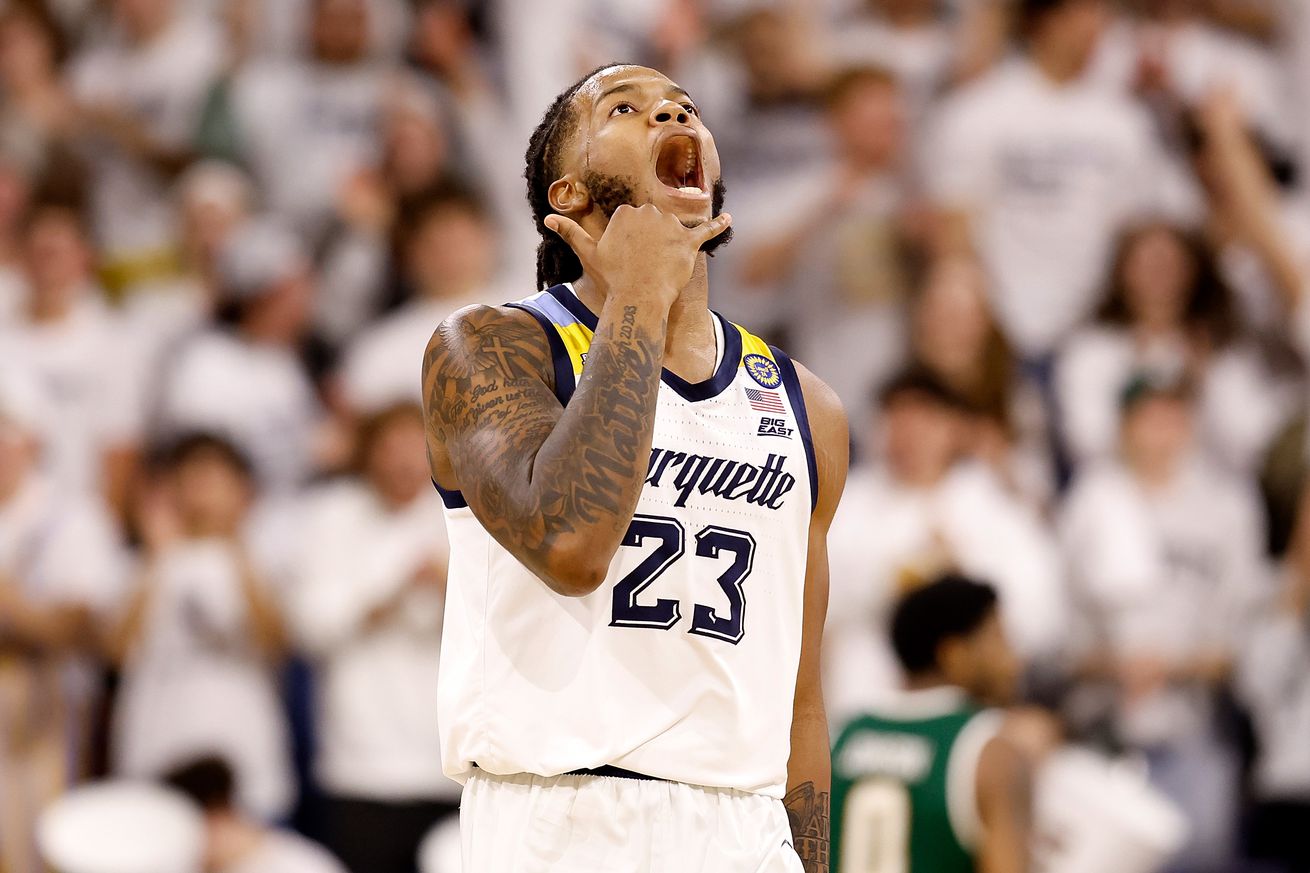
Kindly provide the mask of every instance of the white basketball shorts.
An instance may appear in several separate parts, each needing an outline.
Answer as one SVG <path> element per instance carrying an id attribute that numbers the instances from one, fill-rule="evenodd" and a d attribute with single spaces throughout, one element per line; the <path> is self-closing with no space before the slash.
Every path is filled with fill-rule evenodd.
<path id="1" fill-rule="evenodd" d="M 465 785 L 460 813 L 464 873 L 748 873 L 801 873 L 803 867 L 795 852 L 785 809 L 777 799 L 730 789 L 698 787 L 674 782 L 588 775 L 537 776 L 533 775 L 495 776 L 476 770 Z"/>

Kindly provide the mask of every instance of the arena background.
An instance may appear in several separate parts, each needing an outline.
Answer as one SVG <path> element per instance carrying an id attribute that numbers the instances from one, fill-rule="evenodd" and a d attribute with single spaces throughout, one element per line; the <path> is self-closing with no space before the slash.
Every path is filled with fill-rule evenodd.
<path id="1" fill-rule="evenodd" d="M 831 537 L 832 589 L 824 678 L 833 727 L 898 682 L 882 622 L 896 594 L 954 568 L 995 583 L 1008 631 L 1029 666 L 1026 698 L 1059 713 L 1071 739 L 1146 775 L 1189 825 L 1170 870 L 1304 871 L 1310 816 L 1310 509 L 1305 494 L 1310 214 L 1299 172 L 1310 152 L 1310 5 L 1298 0 L 126 0 L 0 0 L 0 872 L 34 873 L 40 848 L 71 841 L 84 850 L 62 873 L 96 873 L 127 844 L 185 845 L 193 820 L 162 796 L 91 798 L 38 832 L 41 811 L 73 786 L 114 776 L 173 780 L 216 798 L 234 773 L 233 809 L 208 819 L 210 850 L 226 858 L 263 825 L 292 828 L 332 849 L 354 872 L 416 869 L 415 846 L 457 806 L 459 788 L 440 775 L 434 712 L 446 555 L 440 502 L 426 479 L 418 377 L 423 347 L 440 319 L 467 303 L 509 301 L 532 293 L 537 235 L 524 196 L 522 152 L 542 111 L 581 71 L 614 59 L 657 66 L 690 91 L 719 145 L 736 238 L 711 261 L 712 306 L 793 353 L 838 391 L 849 413 L 856 464 Z M 283 870 L 340 870 L 324 851 L 286 837 Z M 447 832 L 424 843 L 424 872 L 452 873 Z M 103 846 L 79 835 L 79 814 L 99 821 Z M 177 873 L 176 862 L 140 860 L 135 873 Z M 399 859 L 356 854 L 360 845 L 398 847 Z"/>

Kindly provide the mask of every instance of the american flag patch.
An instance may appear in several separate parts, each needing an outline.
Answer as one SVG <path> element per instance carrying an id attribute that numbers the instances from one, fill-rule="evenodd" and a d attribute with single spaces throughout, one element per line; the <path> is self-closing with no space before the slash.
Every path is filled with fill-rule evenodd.
<path id="1" fill-rule="evenodd" d="M 755 411 L 783 414 L 786 410 L 778 394 L 774 391 L 744 388 L 751 406 Z"/>

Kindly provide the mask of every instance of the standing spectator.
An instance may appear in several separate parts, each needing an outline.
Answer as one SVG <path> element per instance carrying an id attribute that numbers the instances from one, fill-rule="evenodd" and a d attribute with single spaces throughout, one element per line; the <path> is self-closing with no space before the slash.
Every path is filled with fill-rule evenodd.
<path id="1" fill-rule="evenodd" d="M 89 496 L 62 494 L 38 468 L 46 414 L 42 391 L 21 370 L 2 368 L 0 372 L 0 786 L 0 868 L 13 873 L 34 873 L 39 869 L 32 840 L 36 818 L 44 805 L 87 773 L 98 677 L 86 655 L 96 652 L 97 623 L 114 609 L 121 589 L 123 563 L 112 521 L 102 505 Z"/>
<path id="2" fill-rule="evenodd" d="M 218 757 L 203 757 L 180 765 L 164 775 L 163 782 L 195 803 L 204 814 L 203 873 L 345 873 L 340 863 L 319 845 L 287 830 L 269 827 L 243 813 L 236 801 L 239 792 L 235 784 L 235 774 L 230 764 Z"/>
<path id="3" fill-rule="evenodd" d="M 1194 438 L 1194 402 L 1185 382 L 1155 383 L 1138 378 L 1124 391 L 1121 459 L 1090 467 L 1077 478 L 1064 509 L 1062 536 L 1083 618 L 1078 628 L 1093 654 L 1084 669 L 1117 683 L 1112 709 L 1119 740 L 1147 754 L 1152 781 L 1182 808 L 1191 825 L 1191 838 L 1177 869 L 1228 871 L 1234 857 L 1238 782 L 1236 754 L 1218 732 L 1216 704 L 1264 574 L 1262 521 L 1252 492 L 1197 453 Z"/>
<path id="4" fill-rule="evenodd" d="M 358 477 L 326 490 L 312 499 L 292 601 L 293 624 L 304 648 L 316 658 L 320 681 L 316 778 L 327 795 L 323 839 L 354 873 L 414 873 L 419 842 L 438 820 L 457 811 L 461 787 L 443 775 L 433 693 L 437 685 L 447 553 L 442 502 L 428 480 L 421 412 L 416 404 L 389 407 L 366 420 L 361 430 Z"/>
<path id="5" fill-rule="evenodd" d="M 1024 374 L 992 316 L 987 295 L 987 277 L 975 257 L 946 255 L 933 260 L 911 310 L 910 355 L 914 365 L 932 374 L 968 404 L 974 415 L 973 455 L 989 464 L 1009 489 L 1025 496 L 1033 505 L 1044 506 L 1054 494 L 1054 475 L 1046 417 L 1038 388 Z"/>
<path id="6" fill-rule="evenodd" d="M 1310 820 L 1310 751 L 1304 739 L 1310 735 L 1310 488 L 1303 489 L 1291 544 L 1276 575 L 1277 582 L 1243 640 L 1236 676 L 1238 690 L 1251 715 L 1257 740 L 1252 792 L 1255 800 L 1250 836 L 1252 855 L 1281 864 L 1278 873 L 1304 873 L 1310 869 L 1310 849 L 1303 837 L 1303 824 Z"/>
<path id="7" fill-rule="evenodd" d="M 724 251 L 723 263 L 737 268 L 746 284 L 776 295 L 797 356 L 833 388 L 853 415 L 863 415 L 870 386 L 883 383 L 901 364 L 905 342 L 902 310 L 909 291 L 906 273 L 905 193 L 902 177 L 905 137 L 904 106 L 899 86 L 889 72 L 875 68 L 853 68 L 839 73 L 827 89 L 827 128 L 835 145 L 836 159 L 832 164 L 813 165 L 770 182 L 767 190 L 768 204 L 787 203 L 787 209 L 748 203 L 739 210 L 746 216 L 736 225 L 737 245 Z"/>
<path id="8" fill-rule="evenodd" d="M 1007 491 L 988 466 L 968 459 L 969 411 L 956 396 L 930 375 L 912 371 L 893 380 L 881 393 L 881 462 L 852 473 L 829 538 L 832 585 L 825 642 L 825 698 L 834 723 L 876 701 L 879 695 L 897 686 L 899 677 L 885 636 L 874 630 L 885 626 L 886 611 L 899 595 L 949 569 L 989 577 L 1005 595 L 1001 612 L 1007 632 L 1027 660 L 1052 655 L 1063 642 L 1065 619 L 1061 573 L 1055 543 L 1032 509 Z"/>
<path id="9" fill-rule="evenodd" d="M 1077 332 L 1062 352 L 1056 371 L 1055 384 L 1064 441 L 1078 462 L 1107 458 L 1117 453 L 1120 432 L 1119 401 L 1122 388 L 1137 373 L 1151 373 L 1170 381 L 1185 376 L 1197 386 L 1197 428 L 1202 447 L 1227 468 L 1242 475 L 1252 472 L 1288 412 L 1290 398 L 1276 390 L 1276 381 L 1264 367 L 1257 349 L 1238 340 L 1231 296 L 1203 240 L 1167 224 L 1146 224 L 1124 235 L 1111 274 L 1109 294 L 1100 311 L 1097 325 Z"/>
<path id="10" fill-rule="evenodd" d="M 308 258 L 294 235 L 279 224 L 256 219 L 234 232 L 219 257 L 220 326 L 195 336 L 179 349 L 162 392 L 161 416 L 166 430 L 173 435 L 194 429 L 222 432 L 250 456 L 262 484 L 282 496 L 303 483 L 316 466 L 315 439 L 321 413 L 313 385 L 298 354 L 306 326 L 312 283 Z"/>
<path id="11" fill-rule="evenodd" d="M 1056 344 L 1091 311 L 1108 262 L 1112 243 L 1123 222 L 1144 208 L 1159 206 L 1159 157 L 1148 116 L 1122 94 L 1086 83 L 1082 76 L 1106 21 L 1106 0 L 1024 0 L 1019 6 L 1024 38 L 1021 55 L 949 98 L 943 105 L 924 169 L 935 200 L 947 214 L 946 245 L 964 247 L 972 240 L 993 278 L 993 306 L 1007 338 L 1025 361 L 1046 363 Z"/>
<path id="12" fill-rule="evenodd" d="M 310 0 L 308 57 L 248 65 L 234 80 L 232 97 L 239 142 L 270 208 L 316 242 L 325 234 L 344 186 L 355 172 L 376 163 L 383 99 L 389 80 L 388 70 L 370 58 L 371 6 L 366 0 Z"/>
<path id="13" fill-rule="evenodd" d="M 92 174 L 92 201 L 96 234 L 105 250 L 105 268 L 115 287 L 171 271 L 175 235 L 168 191 L 172 179 L 188 162 L 206 94 L 223 61 L 220 30 L 208 17 L 188 12 L 179 0 L 112 0 L 113 26 L 103 37 L 91 42 L 74 59 L 70 75 L 79 108 L 81 135 Z"/>
<path id="14" fill-rule="evenodd" d="M 456 310 L 472 303 L 497 304 L 514 296 L 507 293 L 498 300 L 493 282 L 497 251 L 495 229 L 485 208 L 471 191 L 450 188 L 433 193 L 401 226 L 401 246 L 407 282 L 415 296 L 399 310 L 369 327 L 349 348 L 343 370 L 346 401 L 352 411 L 369 414 L 398 401 L 420 402 L 420 384 L 414 373 L 413 361 L 420 358 L 437 325 Z"/>
<path id="15" fill-rule="evenodd" d="M 122 669 L 122 685 L 114 713 L 113 752 L 115 771 L 129 777 L 154 777 L 194 756 L 217 753 L 232 761 L 238 775 L 240 807 L 266 822 L 285 818 L 294 799 L 287 734 L 273 673 L 285 651 L 284 632 L 264 553 L 256 550 L 250 512 L 256 493 L 249 462 L 229 443 L 211 435 L 183 437 L 166 455 L 162 483 L 144 501 L 140 523 L 146 551 L 137 586 L 115 632 L 112 650 Z"/>
<path id="16" fill-rule="evenodd" d="M 129 410 L 132 404 L 130 372 L 112 363 L 120 360 L 121 323 L 104 303 L 92 277 L 93 253 L 79 214 L 64 206 L 39 205 L 28 213 L 22 240 L 26 298 L 18 319 L 0 333 L 0 368 L 14 367 L 37 377 L 47 398 L 49 418 L 42 423 L 45 452 L 42 461 L 57 487 L 83 492 L 105 492 L 117 506 L 133 463 L 137 440 Z"/>

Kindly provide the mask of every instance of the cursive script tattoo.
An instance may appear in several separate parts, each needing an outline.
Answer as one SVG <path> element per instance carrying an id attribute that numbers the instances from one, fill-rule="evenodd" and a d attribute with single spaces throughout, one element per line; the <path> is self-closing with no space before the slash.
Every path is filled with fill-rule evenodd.
<path id="1" fill-rule="evenodd" d="M 829 873 L 830 823 L 829 818 L 830 792 L 818 791 L 813 781 L 807 781 L 789 791 L 783 801 L 787 812 L 796 850 L 802 861 L 805 873 Z"/>
<path id="2" fill-rule="evenodd" d="M 547 339 L 541 327 L 527 314 L 511 308 L 473 307 L 455 314 L 437 329 L 423 362 L 426 421 L 435 479 L 448 467 L 473 512 L 491 535 L 549 584 L 569 576 L 570 564 L 582 550 L 590 559 L 607 547 L 611 557 L 631 519 L 645 474 L 650 448 L 663 345 L 660 332 L 640 325 L 636 306 L 626 306 L 617 325 L 601 321 L 588 354 L 586 368 L 565 411 L 552 392 L 553 366 Z"/>

